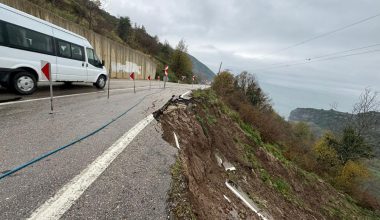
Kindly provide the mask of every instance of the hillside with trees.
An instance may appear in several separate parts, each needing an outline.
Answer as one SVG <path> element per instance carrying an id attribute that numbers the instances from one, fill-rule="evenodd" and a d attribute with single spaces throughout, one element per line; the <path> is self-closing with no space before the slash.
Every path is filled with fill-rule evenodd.
<path id="1" fill-rule="evenodd" d="M 290 121 L 305 125 L 315 136 L 320 138 L 312 149 L 308 152 L 314 159 L 321 174 L 329 178 L 337 185 L 344 186 L 345 190 L 365 199 L 367 203 L 371 203 L 378 207 L 380 206 L 380 115 L 380 102 L 376 93 L 367 88 L 360 97 L 358 102 L 354 106 L 352 113 L 345 113 L 333 110 L 327 110 L 307 108 L 298 108 L 292 111 L 289 117 Z"/>
<path id="2" fill-rule="evenodd" d="M 262 90 L 255 76 L 247 72 L 243 72 L 236 76 L 228 72 L 224 72 L 215 78 L 212 87 L 232 109 L 238 113 L 244 122 L 253 126 L 260 134 L 263 141 L 273 144 L 285 157 L 307 171 L 315 173 L 338 189 L 347 193 L 359 201 L 359 205 L 375 210 L 380 210 L 380 196 L 379 192 L 380 174 L 376 169 L 380 165 L 379 160 L 374 160 L 374 149 L 378 149 L 378 144 L 380 115 L 378 111 L 379 101 L 376 93 L 369 89 L 365 90 L 354 107 L 352 114 L 329 111 L 324 111 L 304 109 L 294 111 L 290 118 L 298 122 L 288 122 L 277 114 L 272 107 L 269 96 Z M 317 125 L 334 126 L 331 132 L 322 129 Z M 319 136 L 314 134 L 312 129 L 320 130 Z M 317 116 L 306 112 L 323 112 Z M 309 126 L 306 120 L 312 122 L 313 127 Z M 316 118 L 323 118 L 326 120 L 311 120 Z"/>
<path id="3" fill-rule="evenodd" d="M 373 156 L 360 131 L 366 120 L 361 117 L 355 117 L 351 124 L 360 126 L 346 126 L 341 136 L 329 133 L 316 138 L 306 123 L 290 123 L 278 115 L 272 106 L 270 97 L 262 89 L 255 75 L 248 72 L 237 74 L 224 71 L 216 76 L 210 89 L 193 91 L 191 99 L 176 99 L 169 101 L 167 105 L 156 113 L 164 131 L 163 138 L 174 145 L 173 130 L 181 137 L 181 149 L 176 163 L 172 169 L 172 187 L 169 197 L 171 213 L 179 219 L 257 219 L 252 212 L 246 211 L 241 202 L 232 197 L 225 184 L 235 187 L 253 207 L 258 207 L 259 212 L 270 219 L 378 219 L 380 207 L 373 193 L 362 189 L 363 183 L 368 183 L 371 173 L 364 161 Z M 237 214 L 231 218 L 231 210 Z M 235 168 L 229 171 L 230 163 Z"/>
<path id="4" fill-rule="evenodd" d="M 126 16 L 118 17 L 113 16 L 103 9 L 102 1 L 98 0 L 27 0 L 33 3 L 51 11 L 56 14 L 66 19 L 121 43 L 126 44 L 133 48 L 150 55 L 156 59 L 158 64 L 157 71 L 157 75 L 162 74 L 165 64 L 170 66 L 170 73 L 175 73 L 169 80 L 176 81 L 183 76 L 186 76 L 185 82 L 191 82 L 192 75 L 194 74 L 202 80 L 211 80 L 210 72 L 204 73 L 201 71 L 206 70 L 205 65 L 196 59 L 190 59 L 187 53 L 185 42 L 182 39 L 177 45 L 183 44 L 184 48 L 172 48 L 167 41 L 161 42 L 158 36 L 153 36 L 148 33 L 144 25 L 139 25 Z M 181 58 L 186 66 L 178 68 L 178 49 L 187 54 Z M 199 68 L 193 70 L 193 66 L 197 67 L 202 66 L 203 68 L 199 72 Z M 171 69 L 174 64 L 175 68 Z"/>

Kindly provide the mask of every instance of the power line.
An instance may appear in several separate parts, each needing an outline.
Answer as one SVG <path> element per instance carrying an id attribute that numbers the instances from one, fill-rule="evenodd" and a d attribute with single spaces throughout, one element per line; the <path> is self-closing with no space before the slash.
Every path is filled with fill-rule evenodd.
<path id="1" fill-rule="evenodd" d="M 303 62 L 293 63 L 283 65 L 275 67 L 269 68 L 257 69 L 253 71 L 262 71 L 274 69 L 283 68 L 287 68 L 292 66 L 303 65 L 316 62 L 326 61 L 330 60 L 339 59 L 347 57 L 360 55 L 372 53 L 376 53 L 380 52 L 380 49 L 376 49 L 378 50 L 373 50 L 356 53 L 343 55 L 339 56 L 328 57 L 323 59 L 307 60 Z"/>
<path id="2" fill-rule="evenodd" d="M 368 17 L 355 22 L 338 28 L 322 34 L 318 35 L 315 36 L 299 42 L 289 46 L 270 53 L 268 54 L 271 55 L 284 51 L 307 43 L 314 40 L 328 36 L 335 33 L 349 28 L 356 25 L 363 23 L 367 21 L 375 18 L 380 16 L 380 13 Z"/>
<path id="3" fill-rule="evenodd" d="M 380 46 L 380 43 L 375 43 L 377 44 L 373 44 L 360 47 L 346 50 L 335 52 L 327 54 L 319 55 L 317 56 L 304 59 L 300 59 L 291 62 L 292 63 L 296 62 L 309 61 L 326 57 L 331 57 L 329 56 L 345 53 L 360 50 L 367 49 L 373 47 L 375 47 Z M 267 65 L 261 66 L 264 68 L 270 67 L 281 66 L 289 64 L 290 62 L 279 62 L 281 63 L 275 63 Z M 258 68 L 261 69 L 263 68 Z"/>
<path id="4" fill-rule="evenodd" d="M 329 54 L 319 56 L 311 58 L 306 59 L 308 60 L 317 59 L 330 56 L 333 55 L 349 52 L 350 52 L 358 50 L 366 49 L 368 48 L 380 46 L 380 43 L 376 43 L 378 44 L 374 44 L 366 46 L 356 48 L 343 51 L 331 53 Z"/>

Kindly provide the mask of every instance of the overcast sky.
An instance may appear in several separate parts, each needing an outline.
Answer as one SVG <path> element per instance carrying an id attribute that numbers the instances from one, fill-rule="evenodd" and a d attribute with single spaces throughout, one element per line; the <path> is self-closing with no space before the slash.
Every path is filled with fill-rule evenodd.
<path id="1" fill-rule="evenodd" d="M 305 65 L 296 65 L 285 68 L 276 68 L 278 63 L 307 63 L 306 59 L 323 55 L 380 43 L 380 16 L 325 37 L 304 44 L 287 50 L 278 51 L 291 45 L 380 13 L 380 0 L 240 0 L 141 0 L 137 1 L 115 0 L 110 0 L 106 10 L 116 16 L 128 16 L 139 25 L 143 24 L 151 35 L 157 35 L 161 41 L 167 40 L 174 47 L 182 37 L 188 45 L 189 52 L 216 72 L 222 60 L 224 69 L 229 69 L 235 73 L 245 70 L 256 74 L 262 87 L 270 96 L 276 110 L 283 116 L 287 117 L 290 111 L 297 107 L 308 107 L 329 109 L 331 103 L 337 102 L 339 111 L 351 111 L 352 106 L 364 88 L 369 87 L 380 91 L 380 52 L 310 63 Z M 369 48 L 345 53 L 349 54 L 375 50 L 380 50 L 380 45 Z"/>

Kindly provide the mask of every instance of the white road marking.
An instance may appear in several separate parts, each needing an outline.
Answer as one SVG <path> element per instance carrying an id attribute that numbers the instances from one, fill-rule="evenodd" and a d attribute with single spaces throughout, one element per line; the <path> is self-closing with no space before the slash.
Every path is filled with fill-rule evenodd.
<path id="1" fill-rule="evenodd" d="M 184 97 L 190 93 L 191 93 L 191 90 L 188 91 L 184 93 L 185 94 L 180 95 L 180 98 Z"/>
<path id="2" fill-rule="evenodd" d="M 117 157 L 132 141 L 154 118 L 152 114 L 151 114 L 137 124 L 120 138 L 100 156 L 78 175 L 75 177 L 58 191 L 53 197 L 48 200 L 41 206 L 33 212 L 29 219 L 40 220 L 51 219 L 59 219 L 75 202 L 84 192 L 106 169 Z"/>

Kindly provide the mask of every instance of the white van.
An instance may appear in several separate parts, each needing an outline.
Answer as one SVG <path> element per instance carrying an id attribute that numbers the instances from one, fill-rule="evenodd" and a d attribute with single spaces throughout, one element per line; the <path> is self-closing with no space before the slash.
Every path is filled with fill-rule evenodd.
<path id="1" fill-rule="evenodd" d="M 99 60 L 88 40 L 83 37 L 69 31 L 3 4 L 0 4 L 0 85 L 12 89 L 17 93 L 26 95 L 31 94 L 37 89 L 37 82 L 48 80 L 41 71 L 41 60 L 51 62 L 51 71 L 52 81 L 69 83 L 74 82 L 92 82 L 99 90 L 105 87 L 107 79 L 107 72 L 104 66 L 104 61 Z"/>

